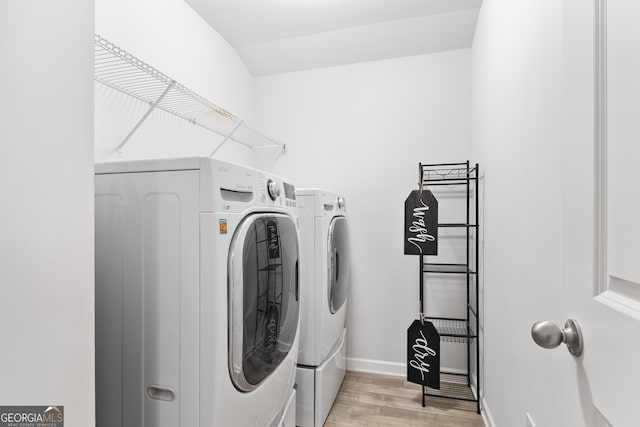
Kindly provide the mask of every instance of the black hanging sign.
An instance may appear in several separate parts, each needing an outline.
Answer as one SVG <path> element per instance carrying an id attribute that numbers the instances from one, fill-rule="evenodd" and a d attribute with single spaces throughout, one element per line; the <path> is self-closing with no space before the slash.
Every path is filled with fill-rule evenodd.
<path id="1" fill-rule="evenodd" d="M 422 191 L 414 190 L 405 201 L 404 255 L 437 255 L 438 231 L 438 203 L 431 191 L 427 190 Z"/>
<path id="2" fill-rule="evenodd" d="M 267 234 L 267 241 L 269 257 L 271 259 L 280 258 L 280 250 L 278 230 L 278 226 L 276 220 L 270 220 L 266 222 Z"/>
<path id="3" fill-rule="evenodd" d="M 426 321 L 423 323 L 419 320 L 415 320 L 407 330 L 408 341 L 407 342 L 407 381 L 430 387 L 436 389 L 440 389 L 440 336 L 435 327 L 431 322 Z"/>

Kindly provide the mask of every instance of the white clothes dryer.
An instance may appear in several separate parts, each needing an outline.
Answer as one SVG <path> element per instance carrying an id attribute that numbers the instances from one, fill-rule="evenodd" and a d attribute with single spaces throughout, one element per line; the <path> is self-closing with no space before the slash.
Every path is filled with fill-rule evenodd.
<path id="1" fill-rule="evenodd" d="M 336 398 L 346 372 L 346 324 L 347 298 L 350 281 L 350 250 L 346 203 L 344 198 L 334 193 L 318 189 L 300 189 L 296 191 L 300 229 L 301 251 L 301 313 L 300 344 L 296 380 L 298 387 L 297 392 L 296 425 L 306 427 L 323 425 Z"/>
<path id="2" fill-rule="evenodd" d="M 295 368 L 298 349 L 299 291 L 298 283 L 299 247 L 294 186 L 279 178 L 253 169 L 205 158 L 180 158 L 174 159 L 104 163 L 96 165 L 96 350 L 97 427 L 175 427 L 266 426 L 282 425 L 295 418 Z"/>

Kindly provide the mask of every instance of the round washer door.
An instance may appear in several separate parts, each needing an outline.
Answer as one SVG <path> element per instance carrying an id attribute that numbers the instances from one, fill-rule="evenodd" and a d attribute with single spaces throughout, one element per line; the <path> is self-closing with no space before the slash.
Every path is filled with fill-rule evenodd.
<path id="1" fill-rule="evenodd" d="M 254 389 L 274 372 L 290 351 L 296 336 L 299 314 L 299 287 L 298 280 L 299 250 L 296 226 L 289 216 L 277 214 L 255 214 L 247 217 L 240 224 L 233 237 L 230 248 L 228 289 L 229 301 L 229 368 L 232 381 L 237 389 L 247 392 Z"/>
<path id="2" fill-rule="evenodd" d="M 328 270 L 329 296 L 328 300 L 331 313 L 336 313 L 344 304 L 347 297 L 350 280 L 350 250 L 348 224 L 346 217 L 335 217 L 330 224 L 328 236 L 328 251 L 329 266 Z"/>

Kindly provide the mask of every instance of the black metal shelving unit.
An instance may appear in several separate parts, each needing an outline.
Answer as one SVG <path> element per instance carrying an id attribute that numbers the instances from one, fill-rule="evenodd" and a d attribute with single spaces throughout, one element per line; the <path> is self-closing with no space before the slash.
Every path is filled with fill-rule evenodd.
<path id="1" fill-rule="evenodd" d="M 450 374 L 465 377 L 467 393 L 459 392 L 460 387 L 454 387 L 436 392 L 432 391 L 426 386 L 422 386 L 422 407 L 426 406 L 426 397 L 430 396 L 476 402 L 478 415 L 481 411 L 480 394 L 481 386 L 479 341 L 478 336 L 480 329 L 479 292 L 479 234 L 480 228 L 478 223 L 479 213 L 478 183 L 479 169 L 478 164 L 472 165 L 467 161 L 463 163 L 419 164 L 419 180 L 422 190 L 434 186 L 455 186 L 456 190 L 464 189 L 466 193 L 466 223 L 439 223 L 438 228 L 458 228 L 466 230 L 466 263 L 446 263 L 426 262 L 424 254 L 419 256 L 420 293 L 420 312 L 426 314 L 425 319 L 432 322 L 438 331 L 442 341 L 466 344 L 467 356 L 467 373 Z M 430 317 L 426 310 L 427 276 L 440 274 L 466 275 L 466 316 L 462 318 L 450 317 Z M 472 365 L 471 361 L 472 351 L 475 351 L 475 369 L 476 379 L 475 384 L 471 381 Z"/>

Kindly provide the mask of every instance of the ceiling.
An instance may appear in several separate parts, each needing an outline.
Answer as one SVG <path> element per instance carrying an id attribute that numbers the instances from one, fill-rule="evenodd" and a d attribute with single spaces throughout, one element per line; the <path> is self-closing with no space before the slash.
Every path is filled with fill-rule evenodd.
<path id="1" fill-rule="evenodd" d="M 256 76 L 436 52 L 471 47 L 481 0 L 184 0 L 236 49 L 252 73 Z"/>

